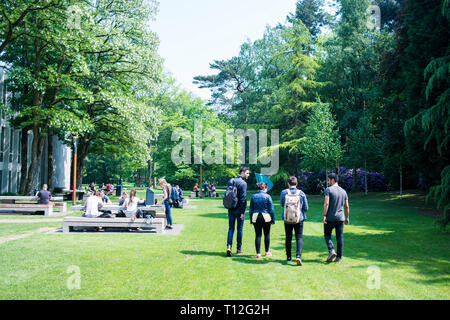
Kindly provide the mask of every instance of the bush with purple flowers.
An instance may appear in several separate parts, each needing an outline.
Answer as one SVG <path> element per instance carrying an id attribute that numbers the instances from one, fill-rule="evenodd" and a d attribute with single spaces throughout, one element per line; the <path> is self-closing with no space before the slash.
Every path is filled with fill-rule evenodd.
<path id="1" fill-rule="evenodd" d="M 326 187 L 326 178 L 325 169 L 317 172 L 313 172 L 306 170 L 301 170 L 298 176 L 298 187 L 308 194 L 323 194 Z M 375 192 L 386 191 L 385 179 L 381 173 L 367 171 L 367 184 L 369 192 Z M 353 169 L 348 169 L 340 167 L 338 171 L 339 181 L 339 185 L 348 192 L 352 191 L 353 185 Z M 364 178 L 366 171 L 361 169 L 356 169 L 356 191 L 364 191 L 365 187 Z"/>

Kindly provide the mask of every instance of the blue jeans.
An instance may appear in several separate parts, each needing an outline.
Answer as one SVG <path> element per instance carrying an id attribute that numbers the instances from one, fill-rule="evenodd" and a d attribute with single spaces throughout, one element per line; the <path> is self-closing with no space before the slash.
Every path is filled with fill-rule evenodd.
<path id="1" fill-rule="evenodd" d="M 237 250 L 241 250 L 242 243 L 243 231 L 244 220 L 240 218 L 241 214 L 239 213 L 230 213 L 229 211 L 228 215 L 229 219 L 229 226 L 227 242 L 227 246 L 232 246 L 233 237 L 234 233 L 235 226 L 237 220 Z"/>
<path id="2" fill-rule="evenodd" d="M 164 202 L 166 218 L 167 219 L 167 223 L 168 225 L 172 225 L 171 208 L 171 204 L 169 200 L 165 200 Z"/>
<path id="3" fill-rule="evenodd" d="M 335 229 L 336 235 L 337 249 L 336 253 L 338 257 L 342 258 L 343 250 L 343 237 L 344 221 L 327 221 L 327 224 L 324 224 L 324 235 L 325 239 L 329 252 L 334 249 L 333 243 L 331 239 L 333 229 Z"/>

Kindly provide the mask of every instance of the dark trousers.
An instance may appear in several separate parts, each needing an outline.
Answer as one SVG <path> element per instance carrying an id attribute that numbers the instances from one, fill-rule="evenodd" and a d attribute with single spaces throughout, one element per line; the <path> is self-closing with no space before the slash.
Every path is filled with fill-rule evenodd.
<path id="1" fill-rule="evenodd" d="M 229 211 L 228 215 L 229 219 L 229 227 L 227 241 L 227 246 L 232 246 L 232 244 L 234 233 L 235 226 L 236 224 L 237 234 L 237 250 L 241 250 L 242 244 L 243 230 L 244 220 L 241 220 L 240 216 L 242 215 L 238 212 L 239 213 L 230 213 Z"/>
<path id="2" fill-rule="evenodd" d="M 286 242 L 285 241 L 286 254 L 287 258 L 291 258 L 291 253 L 292 239 L 293 231 L 295 231 L 296 245 L 297 250 L 296 253 L 296 257 L 300 258 L 302 253 L 303 241 L 302 235 L 303 231 L 303 221 L 296 224 L 289 224 L 285 223 L 284 226 L 285 226 Z"/>
<path id="3" fill-rule="evenodd" d="M 329 251 L 330 251 L 334 249 L 333 243 L 331 239 L 333 229 L 335 229 L 336 235 L 337 249 L 337 253 L 336 251 L 337 257 L 338 257 L 342 258 L 343 248 L 343 236 L 344 222 L 342 221 L 327 221 L 327 224 L 324 224 L 324 235 L 327 246 Z"/>
<path id="4" fill-rule="evenodd" d="M 258 217 L 256 221 L 253 225 L 255 230 L 255 244 L 256 254 L 260 254 L 261 241 L 262 235 L 263 230 L 264 232 L 264 236 L 265 252 L 269 252 L 270 242 L 270 234 L 271 222 L 265 222 L 265 221 L 262 215 L 257 213 L 253 213 L 258 215 Z"/>

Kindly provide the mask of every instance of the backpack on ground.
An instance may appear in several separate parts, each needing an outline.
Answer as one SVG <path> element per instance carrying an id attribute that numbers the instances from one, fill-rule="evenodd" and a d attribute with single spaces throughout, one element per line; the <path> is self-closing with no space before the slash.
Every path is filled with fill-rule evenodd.
<path id="1" fill-rule="evenodd" d="M 301 216 L 301 203 L 299 195 L 300 195 L 300 190 L 297 189 L 295 193 L 291 194 L 289 189 L 287 189 L 287 193 L 285 198 L 284 213 L 284 219 L 285 223 L 290 224 L 296 224 L 300 222 Z"/>
<path id="2" fill-rule="evenodd" d="M 224 207 L 228 209 L 232 209 L 236 208 L 238 204 L 237 187 L 236 183 L 234 179 L 231 179 L 228 184 L 225 194 L 223 198 L 223 203 Z"/>

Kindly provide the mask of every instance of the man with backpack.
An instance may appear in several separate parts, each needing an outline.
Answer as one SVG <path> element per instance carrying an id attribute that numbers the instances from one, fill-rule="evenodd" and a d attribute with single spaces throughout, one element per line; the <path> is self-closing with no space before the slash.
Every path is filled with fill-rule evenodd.
<path id="1" fill-rule="evenodd" d="M 242 248 L 242 243 L 244 219 L 247 203 L 247 184 L 245 181 L 249 176 L 249 168 L 244 166 L 239 170 L 239 177 L 231 179 L 228 183 L 227 189 L 224 196 L 223 201 L 224 206 L 228 209 L 229 227 L 227 241 L 227 256 L 231 256 L 232 246 L 232 242 L 234 234 L 235 224 L 237 231 L 237 254 L 239 255 L 243 253 Z"/>
<path id="2" fill-rule="evenodd" d="M 297 188 L 298 182 L 296 176 L 292 176 L 287 180 L 289 188 L 282 191 L 280 197 L 280 204 L 283 209 L 282 218 L 284 222 L 286 238 L 285 243 L 287 262 L 292 261 L 291 254 L 291 244 L 293 231 L 295 231 L 296 244 L 297 248 L 296 255 L 296 262 L 299 267 L 303 264 L 301 258 L 303 243 L 302 235 L 303 233 L 303 223 L 306 218 L 305 212 L 308 211 L 308 202 L 305 193 Z"/>
<path id="3" fill-rule="evenodd" d="M 329 251 L 329 255 L 326 261 L 328 263 L 332 262 L 335 257 L 336 257 L 335 263 L 340 263 L 342 258 L 343 248 L 343 235 L 344 223 L 349 225 L 349 208 L 348 197 L 346 191 L 338 185 L 338 176 L 334 173 L 328 174 L 328 181 L 329 187 L 325 189 L 324 194 L 325 197 L 324 202 L 323 221 L 324 225 L 324 236 Z M 331 237 L 333 228 L 336 230 L 337 254 L 335 251 Z M 344 206 L 345 208 L 345 217 L 344 214 Z"/>

